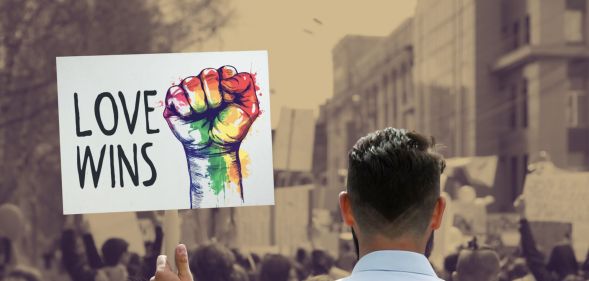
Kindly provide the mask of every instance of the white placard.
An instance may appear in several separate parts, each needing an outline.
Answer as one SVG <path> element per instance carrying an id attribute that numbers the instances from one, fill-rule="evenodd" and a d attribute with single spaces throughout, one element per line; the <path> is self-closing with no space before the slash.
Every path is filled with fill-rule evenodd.
<path id="1" fill-rule="evenodd" d="M 248 51 L 244 52 L 225 52 L 71 57 L 57 57 L 63 208 L 65 214 L 136 211 L 263 205 L 274 205 L 271 129 L 267 51 Z"/>

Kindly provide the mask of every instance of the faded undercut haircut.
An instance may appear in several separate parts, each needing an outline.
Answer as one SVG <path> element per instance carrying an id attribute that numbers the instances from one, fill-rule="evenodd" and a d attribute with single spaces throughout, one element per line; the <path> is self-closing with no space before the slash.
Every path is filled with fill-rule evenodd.
<path id="1" fill-rule="evenodd" d="M 347 188 L 351 203 L 352 210 L 359 227 L 364 233 L 371 234 L 379 233 L 391 238 L 395 238 L 410 232 L 416 236 L 425 235 L 437 200 L 440 195 L 440 176 L 446 166 L 442 156 L 435 151 L 435 141 L 417 133 L 407 131 L 403 129 L 387 128 L 370 134 L 358 140 L 349 153 L 349 162 L 347 182 Z"/>

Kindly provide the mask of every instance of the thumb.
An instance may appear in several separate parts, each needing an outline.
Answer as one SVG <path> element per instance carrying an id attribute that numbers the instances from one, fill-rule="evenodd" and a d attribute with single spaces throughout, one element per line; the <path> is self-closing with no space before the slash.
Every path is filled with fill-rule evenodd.
<path id="1" fill-rule="evenodd" d="M 175 254 L 175 258 L 176 266 L 178 270 L 178 276 L 181 281 L 193 281 L 192 275 L 189 266 L 189 262 L 187 250 L 185 245 L 181 244 L 176 247 Z"/>
<path id="2" fill-rule="evenodd" d="M 229 78 L 225 79 L 224 78 L 221 82 L 222 89 L 227 92 L 235 94 L 242 93 L 249 89 L 252 85 L 253 79 L 250 73 L 239 73 Z"/>

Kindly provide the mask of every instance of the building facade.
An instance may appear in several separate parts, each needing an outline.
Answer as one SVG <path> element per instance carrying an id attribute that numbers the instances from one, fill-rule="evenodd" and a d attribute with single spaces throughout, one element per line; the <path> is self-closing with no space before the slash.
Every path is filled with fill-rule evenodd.
<path id="1" fill-rule="evenodd" d="M 359 137 L 377 129 L 389 126 L 409 128 L 435 137 L 445 157 L 461 157 L 497 155 L 499 159 L 495 184 L 485 192 L 495 197 L 495 203 L 490 207 L 490 211 L 507 211 L 511 209 L 513 200 L 522 192 L 528 165 L 536 159 L 540 151 L 546 151 L 558 167 L 571 170 L 589 170 L 589 25 L 587 0 L 419 0 L 414 17 L 403 24 L 387 37 L 348 36 L 340 41 L 333 50 L 334 70 L 334 97 L 325 105 L 327 136 L 327 182 L 330 187 L 344 186 L 347 162 L 347 152 Z"/>
<path id="2" fill-rule="evenodd" d="M 326 117 L 327 143 L 327 169 L 326 176 L 327 186 L 337 188 L 344 187 L 347 164 L 347 153 L 359 137 L 380 128 L 391 126 L 412 128 L 415 123 L 415 113 L 412 82 L 412 20 L 407 20 L 388 36 L 384 37 L 354 36 L 348 36 L 342 39 L 333 50 L 334 72 L 334 95 L 323 108 Z"/>
<path id="3" fill-rule="evenodd" d="M 446 157 L 499 155 L 499 165 L 493 193 L 497 202 L 492 209 L 503 211 L 508 210 L 512 201 L 522 192 L 528 164 L 543 150 L 548 152 L 557 166 L 568 169 L 585 170 L 589 167 L 589 151 L 587 81 L 588 29 L 586 0 L 551 1 L 547 0 L 514 0 L 492 1 L 452 0 L 436 1 L 424 0 L 418 2 L 415 18 L 415 82 L 418 88 L 417 94 L 423 101 L 418 108 L 420 129 L 439 137 L 447 147 Z"/>

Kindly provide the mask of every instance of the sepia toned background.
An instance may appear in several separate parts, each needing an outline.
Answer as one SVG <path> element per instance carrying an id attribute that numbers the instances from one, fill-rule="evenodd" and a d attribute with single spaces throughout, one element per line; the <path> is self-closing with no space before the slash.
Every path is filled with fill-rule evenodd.
<path id="1" fill-rule="evenodd" d="M 475 235 L 500 252 L 506 273 L 520 256 L 519 217 L 512 204 L 524 192 L 530 204 L 529 216 L 536 241 L 545 255 L 569 233 L 578 262 L 584 263 L 589 247 L 589 211 L 585 202 L 589 197 L 589 7 L 586 0 L 540 0 L 290 1 L 232 1 L 184 0 L 178 1 L 0 0 L 0 204 L 11 203 L 24 215 L 20 219 L 0 208 L 0 236 L 7 236 L 20 248 L 19 262 L 43 269 L 49 280 L 66 280 L 59 262 L 59 243 L 66 220 L 62 213 L 55 65 L 55 56 L 212 51 L 269 50 L 276 206 L 180 211 L 176 235 L 191 248 L 214 241 L 247 255 L 277 253 L 294 258 L 297 253 L 320 250 L 330 256 L 338 269 L 351 271 L 351 232 L 341 224 L 336 195 L 345 188 L 347 152 L 360 136 L 384 127 L 400 127 L 434 136 L 449 166 L 442 178 L 442 189 L 450 203 L 443 227 L 437 232 L 431 261 L 443 275 L 445 260 Z M 111 215 L 110 227 L 95 222 L 90 232 L 96 237 L 123 236 L 132 240 L 148 241 L 155 239 L 154 227 L 162 222 L 163 212 Z M 27 230 L 15 233 L 6 230 L 23 223 Z"/>

